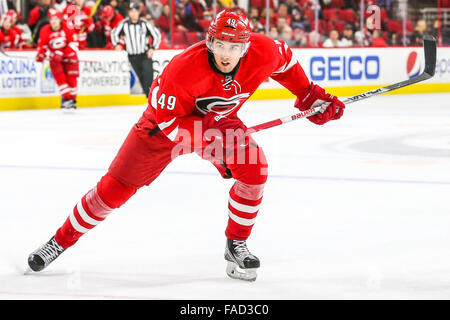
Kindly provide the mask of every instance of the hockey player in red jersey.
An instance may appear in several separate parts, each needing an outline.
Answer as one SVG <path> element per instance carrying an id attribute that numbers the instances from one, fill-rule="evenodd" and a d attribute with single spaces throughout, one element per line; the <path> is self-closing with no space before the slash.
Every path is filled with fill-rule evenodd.
<path id="1" fill-rule="evenodd" d="M 57 85 L 62 98 L 61 108 L 65 110 L 71 110 L 76 109 L 77 87 L 77 82 L 79 74 L 79 65 L 77 53 L 77 47 L 78 43 L 74 40 L 72 30 L 67 28 L 63 23 L 62 18 L 62 14 L 57 9 L 51 8 L 48 13 L 50 23 L 41 29 L 40 38 L 38 44 L 36 62 L 43 62 L 48 52 L 50 68 Z"/>
<path id="2" fill-rule="evenodd" d="M 215 165 L 224 178 L 234 178 L 235 182 L 229 192 L 228 205 L 223 211 L 228 214 L 228 223 L 225 231 L 226 239 L 225 258 L 227 262 L 227 274 L 233 278 L 251 281 L 256 280 L 256 270 L 260 265 L 260 260 L 249 251 L 246 241 L 250 235 L 260 209 L 268 171 L 267 163 L 262 149 L 252 137 L 244 124 L 237 116 L 237 112 L 263 81 L 270 77 L 277 81 L 297 96 L 294 107 L 304 110 L 322 105 L 322 112 L 307 118 L 318 125 L 341 118 L 345 107 L 336 97 L 326 93 L 321 87 L 309 81 L 298 61 L 294 58 L 290 49 L 283 41 L 275 41 L 264 35 L 251 33 L 247 18 L 225 9 L 217 15 L 209 27 L 207 39 L 192 46 L 173 58 L 159 77 L 154 80 L 149 96 L 149 104 L 139 121 L 134 125 L 108 170 L 95 187 L 78 202 L 65 222 L 51 239 L 29 256 L 29 267 L 36 272 L 42 270 L 65 250 L 76 243 L 80 237 L 100 223 L 116 208 L 120 207 L 140 188 L 153 182 L 170 162 L 179 155 L 195 152 Z"/>
<path id="3" fill-rule="evenodd" d="M 124 18 L 119 12 L 115 12 L 114 7 L 107 5 L 103 7 L 100 13 L 100 21 L 96 22 L 96 31 L 104 34 L 106 39 L 106 44 L 105 49 L 113 49 L 114 47 L 111 40 L 111 32 Z"/>
<path id="4" fill-rule="evenodd" d="M 21 48 L 20 35 L 14 30 L 11 17 L 9 15 L 5 14 L 0 17 L 0 32 L 1 48 L 11 48 L 9 49 Z"/>
<path id="5" fill-rule="evenodd" d="M 78 42 L 79 46 L 78 45 L 79 49 L 83 49 L 87 48 L 87 35 L 94 30 L 95 26 L 93 21 L 91 17 L 90 18 L 91 9 L 84 5 L 85 0 L 74 0 L 73 3 L 68 4 L 65 8 L 63 12 L 63 17 L 66 24 L 68 28 L 72 30 L 74 34 L 74 40 Z"/>

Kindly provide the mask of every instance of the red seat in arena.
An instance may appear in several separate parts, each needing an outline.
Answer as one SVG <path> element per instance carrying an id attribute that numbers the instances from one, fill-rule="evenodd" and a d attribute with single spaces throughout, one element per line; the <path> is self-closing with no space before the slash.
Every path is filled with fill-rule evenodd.
<path id="1" fill-rule="evenodd" d="M 386 23 L 387 22 L 389 18 L 388 19 L 387 11 L 384 9 L 380 9 L 380 18 L 382 23 Z"/>
<path id="2" fill-rule="evenodd" d="M 338 10 L 336 9 L 324 9 L 323 12 L 323 18 L 326 20 L 338 20 Z"/>
<path id="3" fill-rule="evenodd" d="M 414 32 L 414 26 L 412 21 L 407 20 L 406 23 L 406 34 L 410 34 Z M 400 28 L 399 33 L 402 34 L 403 34 L 403 22 L 399 22 Z"/>
<path id="4" fill-rule="evenodd" d="M 331 2 L 331 6 L 332 8 L 336 8 L 339 9 L 344 7 L 345 5 L 345 1 L 343 0 L 332 0 Z"/>
<path id="5" fill-rule="evenodd" d="M 345 28 L 346 23 L 342 21 L 336 21 L 334 25 L 334 28 L 341 34 L 342 34 Z"/>
<path id="6" fill-rule="evenodd" d="M 339 11 L 339 16 L 340 20 L 344 20 L 344 21 L 349 23 L 353 23 L 357 20 L 356 19 L 355 13 L 353 9 L 344 9 Z"/>
<path id="7" fill-rule="evenodd" d="M 391 20 L 389 20 L 388 23 L 388 31 L 394 33 L 399 33 L 401 28 L 400 29 L 400 25 L 399 21 Z"/>
<path id="8" fill-rule="evenodd" d="M 315 18 L 314 11 L 311 9 L 305 9 L 304 14 L 305 18 L 310 22 L 315 20 Z"/>
<path id="9" fill-rule="evenodd" d="M 199 20 L 199 23 L 201 27 L 202 27 L 204 31 L 207 31 L 209 27 L 211 21 L 206 19 L 203 19 Z"/>
<path id="10" fill-rule="evenodd" d="M 173 42 L 172 40 L 173 45 L 178 46 L 176 45 L 181 46 L 179 45 L 183 46 L 187 45 L 184 33 L 182 32 L 174 32 L 173 35 Z"/>
<path id="11" fill-rule="evenodd" d="M 186 35 L 187 41 L 189 45 L 191 45 L 198 42 L 200 40 L 199 38 L 199 34 L 196 32 L 188 32 Z"/>

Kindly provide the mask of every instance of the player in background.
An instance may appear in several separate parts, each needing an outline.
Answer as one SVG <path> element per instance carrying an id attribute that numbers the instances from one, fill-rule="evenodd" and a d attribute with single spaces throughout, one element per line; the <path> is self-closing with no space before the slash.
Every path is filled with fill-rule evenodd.
<path id="1" fill-rule="evenodd" d="M 65 110 L 72 110 L 76 109 L 77 88 L 77 81 L 79 74 L 79 65 L 77 51 L 78 44 L 74 39 L 72 30 L 68 28 L 63 22 L 62 13 L 56 9 L 50 8 L 48 15 L 50 23 L 42 28 L 38 44 L 36 62 L 43 62 L 48 53 L 50 69 L 57 84 L 62 98 L 61 108 Z"/>
<path id="2" fill-rule="evenodd" d="M 268 173 L 268 166 L 262 149 L 253 138 L 237 115 L 238 111 L 260 84 L 270 77 L 284 86 L 297 97 L 294 107 L 305 110 L 322 105 L 321 112 L 307 119 L 319 125 L 341 118 L 345 105 L 316 84 L 310 82 L 290 49 L 283 41 L 273 40 L 263 34 L 251 33 L 247 17 L 226 9 L 217 15 L 210 25 L 206 39 L 192 46 L 173 58 L 152 84 L 147 108 L 138 122 L 134 125 L 108 170 L 95 187 L 82 197 L 65 222 L 50 240 L 30 255 L 28 261 L 30 268 L 35 271 L 42 270 L 68 248 L 75 244 L 81 236 L 103 221 L 114 209 L 120 207 L 143 186 L 151 184 L 171 161 L 180 155 L 195 152 L 208 160 L 212 157 L 221 163 L 224 172 L 236 180 L 228 194 L 228 207 L 223 207 L 223 212 L 228 214 L 228 222 L 225 232 L 226 240 L 225 259 L 227 263 L 227 274 L 233 278 L 251 281 L 256 280 L 256 270 L 260 265 L 259 259 L 248 250 L 247 242 L 262 204 L 263 193 Z M 178 192 L 187 192 L 173 187 L 171 197 L 176 202 Z M 192 226 L 187 226 L 194 232 L 198 231 L 195 221 L 199 217 L 193 217 Z M 201 192 L 194 194 L 193 198 L 201 202 Z"/>
<path id="3" fill-rule="evenodd" d="M 105 35 L 106 40 L 106 44 L 105 49 L 113 49 L 114 47 L 111 40 L 111 32 L 124 18 L 120 13 L 115 11 L 113 7 L 109 5 L 103 7 L 100 13 L 100 20 L 96 22 L 95 26 L 96 31 Z"/>
<path id="4" fill-rule="evenodd" d="M 72 29 L 74 36 L 74 40 L 78 42 L 78 48 L 83 49 L 87 48 L 87 35 L 94 30 L 95 26 L 93 20 L 90 16 L 91 10 L 92 9 L 84 5 L 85 0 L 70 0 L 68 5 L 65 8 L 63 12 L 63 18 L 66 24 L 67 28 Z"/>
<path id="5" fill-rule="evenodd" d="M 28 27 L 27 25 L 23 24 L 20 26 L 17 24 L 18 20 L 18 14 L 14 9 L 10 9 L 6 12 L 6 16 L 10 18 L 11 24 L 11 28 L 15 31 L 18 36 L 18 40 L 17 47 L 21 49 L 28 48 L 29 46 L 26 40 L 32 41 L 31 40 L 31 31 Z M 26 31 L 26 34 L 24 34 L 24 31 Z"/>
<path id="6" fill-rule="evenodd" d="M 14 49 L 19 48 L 20 42 L 20 36 L 14 29 L 12 24 L 12 20 L 10 16 L 6 14 L 5 14 L 0 17 L 0 34 L 1 48 L 3 48 Z"/>

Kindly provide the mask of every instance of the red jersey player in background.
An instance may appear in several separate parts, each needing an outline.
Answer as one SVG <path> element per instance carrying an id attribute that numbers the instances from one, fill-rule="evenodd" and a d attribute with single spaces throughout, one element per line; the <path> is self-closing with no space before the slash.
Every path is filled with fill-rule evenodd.
<path id="1" fill-rule="evenodd" d="M 1 48 L 8 48 L 13 49 L 18 48 L 22 48 L 27 45 L 21 41 L 21 37 L 19 33 L 14 29 L 13 22 L 11 16 L 5 14 L 0 17 L 0 44 Z"/>
<path id="2" fill-rule="evenodd" d="M 17 12 L 13 9 L 9 9 L 6 13 L 5 15 L 10 18 L 11 26 L 11 27 L 18 36 L 17 44 L 17 48 L 18 48 L 22 49 L 30 47 L 29 46 L 23 37 L 23 31 L 18 25 L 17 27 L 17 22 L 19 17 Z"/>
<path id="3" fill-rule="evenodd" d="M 76 109 L 77 85 L 77 81 L 79 74 L 79 65 L 77 53 L 77 47 L 78 43 L 74 40 L 73 31 L 65 26 L 62 19 L 62 13 L 54 8 L 50 8 L 48 14 L 50 24 L 44 26 L 41 30 L 38 44 L 36 62 L 43 62 L 48 53 L 50 64 L 50 69 L 57 84 L 62 98 L 61 108 L 67 110 Z"/>
<path id="4" fill-rule="evenodd" d="M 114 47 L 111 40 L 111 32 L 124 18 L 120 13 L 115 11 L 113 7 L 109 5 L 103 7 L 100 13 L 100 21 L 96 21 L 95 28 L 97 32 L 104 34 L 106 40 L 106 44 L 105 49 L 113 49 Z"/>
<path id="5" fill-rule="evenodd" d="M 79 49 L 83 49 L 87 48 L 87 35 L 94 30 L 95 26 L 93 21 L 91 17 L 90 18 L 91 9 L 84 5 L 85 0 L 71 0 L 69 4 L 65 8 L 63 12 L 63 17 L 66 24 L 68 28 L 73 30 L 74 36 L 74 40 L 79 43 Z"/>
<path id="6" fill-rule="evenodd" d="M 228 195 L 228 207 L 222 210 L 228 214 L 228 223 L 225 231 L 226 241 L 225 258 L 227 262 L 227 274 L 233 278 L 251 281 L 256 280 L 256 270 L 260 265 L 259 259 L 249 252 L 246 241 L 250 235 L 260 208 L 268 172 L 268 166 L 262 149 L 251 136 L 246 127 L 238 117 L 237 112 L 263 81 L 270 77 L 284 86 L 297 97 L 294 107 L 304 110 L 322 105 L 322 112 L 307 119 L 319 125 L 341 118 L 345 107 L 336 97 L 326 93 L 321 87 L 309 81 L 298 61 L 294 58 L 290 49 L 283 41 L 273 40 L 264 35 L 251 32 L 247 18 L 225 9 L 217 15 L 209 27 L 207 39 L 192 46 L 173 58 L 160 75 L 153 82 L 149 96 L 149 104 L 139 121 L 134 125 L 108 170 L 95 187 L 82 197 L 65 222 L 50 240 L 30 255 L 28 261 L 30 268 L 35 271 L 42 270 L 68 248 L 76 243 L 80 237 L 100 223 L 116 208 L 120 207 L 140 188 L 153 182 L 170 162 L 179 155 L 195 152 L 215 165 L 224 178 L 234 178 L 235 182 Z"/>

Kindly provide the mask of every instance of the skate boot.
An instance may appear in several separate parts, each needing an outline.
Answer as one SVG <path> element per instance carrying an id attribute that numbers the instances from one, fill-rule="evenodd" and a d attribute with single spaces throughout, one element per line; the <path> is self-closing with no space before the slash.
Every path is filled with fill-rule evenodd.
<path id="1" fill-rule="evenodd" d="M 256 269 L 260 267 L 260 262 L 258 258 L 250 253 L 246 245 L 246 241 L 242 241 L 227 239 L 225 253 L 225 260 L 228 260 L 226 271 L 229 277 L 236 279 L 250 281 L 255 281 L 257 276 Z"/>
<path id="2" fill-rule="evenodd" d="M 49 241 L 28 256 L 28 264 L 31 269 L 36 272 L 41 271 L 45 268 L 59 256 L 65 249 L 59 245 L 53 236 Z"/>
<path id="3" fill-rule="evenodd" d="M 76 110 L 77 109 L 76 100 L 74 99 L 70 99 L 72 100 L 68 100 L 70 101 L 70 105 L 69 108 L 73 110 Z"/>
<path id="4" fill-rule="evenodd" d="M 61 106 L 61 110 L 65 113 L 73 113 L 73 112 L 76 108 L 75 100 L 71 99 L 62 99 Z"/>

